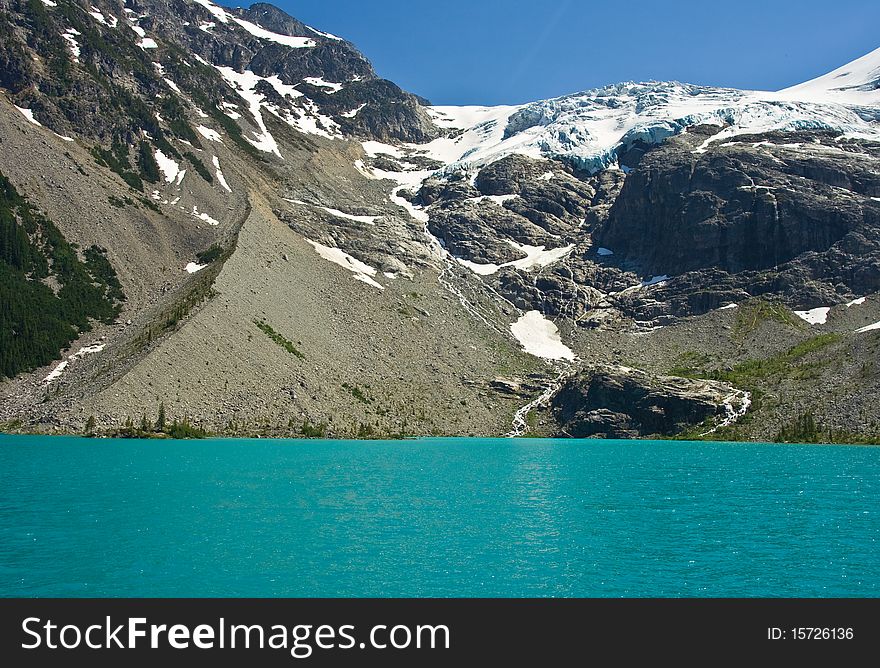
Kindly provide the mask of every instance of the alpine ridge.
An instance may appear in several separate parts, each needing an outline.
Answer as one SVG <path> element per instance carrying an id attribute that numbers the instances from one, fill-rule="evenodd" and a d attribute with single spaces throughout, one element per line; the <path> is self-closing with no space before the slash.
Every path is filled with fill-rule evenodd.
<path id="1" fill-rule="evenodd" d="M 0 426 L 7 430 L 157 436 L 173 421 L 198 433 L 265 436 L 397 437 L 427 435 L 496 435 L 788 439 L 805 423 L 816 430 L 798 438 L 871 442 L 880 436 L 880 413 L 873 399 L 880 388 L 880 49 L 812 81 L 780 91 L 744 91 L 674 82 L 627 82 L 521 106 L 438 107 L 382 78 L 351 42 L 263 3 L 232 9 L 204 0 L 0 0 Z"/>

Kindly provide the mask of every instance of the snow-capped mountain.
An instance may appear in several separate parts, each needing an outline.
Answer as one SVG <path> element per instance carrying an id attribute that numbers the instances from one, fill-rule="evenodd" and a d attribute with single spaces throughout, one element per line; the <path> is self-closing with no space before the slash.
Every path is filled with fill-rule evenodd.
<path id="1" fill-rule="evenodd" d="M 478 168 L 511 154 L 563 160 L 580 170 L 593 173 L 618 165 L 621 154 L 636 144 L 655 145 L 696 125 L 716 125 L 725 130 L 707 140 L 707 144 L 739 135 L 804 130 L 818 130 L 840 133 L 846 137 L 880 140 L 880 49 L 818 79 L 777 92 L 745 91 L 669 82 L 624 83 L 515 107 L 430 107 L 431 117 L 439 127 L 464 131 L 457 139 L 440 138 L 423 147 L 428 155 L 449 165 L 450 170 Z"/>
<path id="2" fill-rule="evenodd" d="M 829 73 L 814 79 L 781 91 L 782 95 L 799 100 L 809 100 L 822 103 L 831 101 L 854 106 L 873 107 L 880 105 L 880 48 Z"/>
<path id="3" fill-rule="evenodd" d="M 43 429 L 130 430 L 158 406 L 221 433 L 363 435 L 506 433 L 511 429 L 590 435 L 672 434 L 704 421 L 729 429 L 752 407 L 748 388 L 693 379 L 738 363 L 754 321 L 786 328 L 755 344 L 762 354 L 784 354 L 784 342 L 809 338 L 810 328 L 829 327 L 863 357 L 877 356 L 863 344 L 880 312 L 871 295 L 880 291 L 880 50 L 803 85 L 776 92 L 742 91 L 672 82 L 624 83 L 524 105 L 495 107 L 436 107 L 380 77 L 359 50 L 327 26 L 308 26 L 267 3 L 233 9 L 205 0 L 0 0 L 0 232 L 13 243 L 0 246 L 1 293 L 10 303 L 0 318 L 0 419 Z M 754 433 L 767 438 L 791 410 L 829 411 L 818 389 L 804 386 L 797 404 L 771 408 Z M 870 375 L 851 410 L 872 410 L 877 384 Z M 682 368 L 679 357 L 711 364 L 673 379 L 653 378 Z M 841 378 L 829 372 L 824 386 L 839 387 Z M 848 378 L 862 372 L 837 360 Z"/>

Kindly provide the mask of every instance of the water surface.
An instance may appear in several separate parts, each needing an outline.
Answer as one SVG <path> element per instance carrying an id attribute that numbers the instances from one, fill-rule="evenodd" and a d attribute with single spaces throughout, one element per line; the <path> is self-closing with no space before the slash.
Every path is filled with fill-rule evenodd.
<path id="1" fill-rule="evenodd" d="M 260 597 L 415 596 L 612 597 L 649 596 L 880 596 L 880 449 L 865 447 L 457 439 L 390 442 L 212 440 L 195 442 L 144 442 L 0 436 L 0 596 L 251 596 Z"/>

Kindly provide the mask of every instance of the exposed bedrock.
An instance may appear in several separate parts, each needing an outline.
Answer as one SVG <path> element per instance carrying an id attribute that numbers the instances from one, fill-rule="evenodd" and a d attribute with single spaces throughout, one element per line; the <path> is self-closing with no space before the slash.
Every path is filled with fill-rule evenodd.
<path id="1" fill-rule="evenodd" d="M 736 390 L 726 383 L 654 375 L 625 367 L 606 365 L 595 365 L 581 370 L 566 381 L 551 402 L 550 410 L 557 426 L 556 435 L 580 438 L 592 437 L 625 438 L 654 435 L 671 436 L 713 418 L 721 419 L 729 412 L 725 403 L 737 396 Z"/>

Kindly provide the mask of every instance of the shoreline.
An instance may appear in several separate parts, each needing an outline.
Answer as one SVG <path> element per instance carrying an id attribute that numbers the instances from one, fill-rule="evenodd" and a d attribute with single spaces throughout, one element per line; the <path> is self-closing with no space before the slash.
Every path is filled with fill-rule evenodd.
<path id="1" fill-rule="evenodd" d="M 209 435 L 202 438 L 173 438 L 169 436 L 141 437 L 122 437 L 109 435 L 91 436 L 75 433 L 60 433 L 12 432 L 0 431 L 0 439 L 7 438 L 31 439 L 35 438 L 66 439 L 74 438 L 83 441 L 103 442 L 107 441 L 149 443 L 189 443 L 243 441 L 297 443 L 362 443 L 366 444 L 441 441 L 490 441 L 500 443 L 513 443 L 526 441 L 540 443 L 602 444 L 621 443 L 638 444 L 651 442 L 690 445 L 752 445 L 785 446 L 848 447 L 875 447 L 880 446 L 879 442 L 813 443 L 787 442 L 775 442 L 762 440 L 742 441 L 719 439 L 684 439 L 665 437 L 648 437 L 629 439 L 548 437 L 544 436 L 446 436 L 432 435 L 374 439 L 366 438 L 338 438 L 294 436 L 274 437 L 239 435 Z"/>

